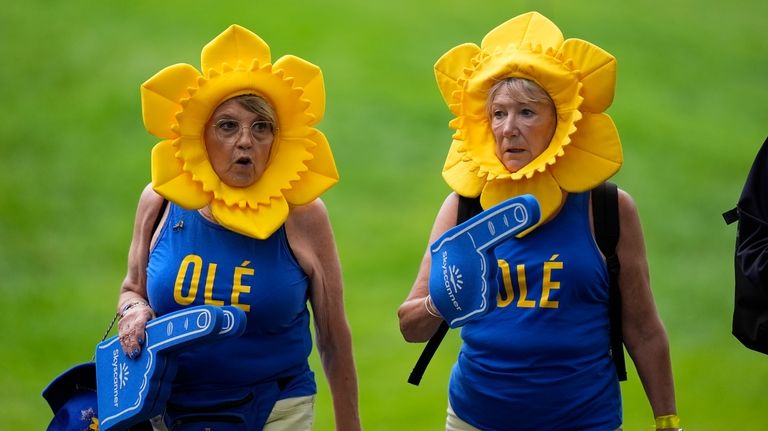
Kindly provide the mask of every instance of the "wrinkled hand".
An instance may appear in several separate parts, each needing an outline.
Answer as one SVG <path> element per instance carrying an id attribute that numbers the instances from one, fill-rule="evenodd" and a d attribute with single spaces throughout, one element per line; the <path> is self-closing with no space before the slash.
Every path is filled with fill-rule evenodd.
<path id="1" fill-rule="evenodd" d="M 134 306 L 125 311 L 118 323 L 118 337 L 123 351 L 129 358 L 134 359 L 140 355 L 141 349 L 145 341 L 145 330 L 147 322 L 155 317 L 155 313 L 147 304 Z"/>

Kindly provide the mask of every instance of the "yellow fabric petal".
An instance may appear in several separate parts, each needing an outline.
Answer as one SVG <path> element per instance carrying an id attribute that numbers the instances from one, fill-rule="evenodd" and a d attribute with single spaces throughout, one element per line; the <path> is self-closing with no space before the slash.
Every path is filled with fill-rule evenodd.
<path id="1" fill-rule="evenodd" d="M 211 211 L 216 221 L 229 229 L 244 235 L 260 239 L 266 239 L 276 231 L 285 221 L 288 215 L 289 207 L 282 195 L 280 198 L 272 200 L 268 205 L 260 206 L 256 209 L 248 207 L 233 207 L 225 204 L 221 201 L 215 199 L 211 204 Z"/>
<path id="2" fill-rule="evenodd" d="M 470 64 L 472 59 L 480 52 L 480 48 L 476 45 L 471 43 L 467 43 L 455 47 L 442 56 L 434 65 L 435 74 L 439 89 L 443 98 L 451 111 L 456 115 L 460 115 L 460 98 L 456 97 L 458 92 L 462 90 L 463 81 L 459 81 L 465 77 L 465 68 Z"/>
<path id="3" fill-rule="evenodd" d="M 564 190 L 570 192 L 582 192 L 592 189 L 612 176 L 619 170 L 623 161 L 622 151 L 617 130 L 610 117 L 605 114 L 591 114 L 585 113 L 583 118 L 577 124 L 577 130 L 572 136 L 572 143 L 565 148 L 565 155 L 555 164 L 551 168 L 552 175 Z"/>
<path id="4" fill-rule="evenodd" d="M 462 141 L 453 140 L 449 149 L 448 154 L 444 163 L 444 170 L 449 169 L 453 167 L 462 161 L 464 156 L 463 152 L 460 152 L 459 147 L 463 145 Z"/>
<path id="5" fill-rule="evenodd" d="M 550 55 L 537 48 L 532 51 L 513 50 L 500 52 L 487 58 L 484 63 L 480 64 L 469 78 L 461 99 L 462 126 L 459 133 L 466 142 L 465 150 L 468 156 L 480 166 L 479 174 L 488 174 L 488 181 L 498 177 L 506 178 L 510 176 L 514 179 L 529 178 L 535 173 L 544 171 L 546 167 L 555 163 L 557 158 L 563 154 L 563 147 L 569 144 L 569 135 L 575 131 L 574 122 L 581 118 L 578 108 L 583 99 L 579 94 L 581 84 L 575 71 L 565 66 L 561 61 L 554 57 L 554 51 L 550 50 Z M 535 81 L 545 89 L 554 102 L 558 115 L 557 129 L 549 146 L 531 163 L 511 175 L 498 160 L 494 151 L 495 141 L 490 129 L 487 111 L 487 97 L 490 87 L 499 80 L 508 77 L 519 77 Z"/>
<path id="6" fill-rule="evenodd" d="M 283 197 L 283 191 L 290 188 L 290 183 L 299 179 L 299 173 L 307 170 L 303 162 L 312 156 L 305 148 L 298 148 L 293 152 L 302 156 L 294 158 L 288 154 L 279 155 L 270 161 L 261 177 L 253 184 L 247 187 L 232 187 L 218 180 L 215 192 L 215 198 L 223 201 L 226 205 L 253 208 L 268 205 L 272 200 Z"/>
<path id="7" fill-rule="evenodd" d="M 307 170 L 299 174 L 300 179 L 296 182 L 292 184 L 290 189 L 284 191 L 284 195 L 288 202 L 293 205 L 303 205 L 312 201 L 338 182 L 339 176 L 327 138 L 319 131 L 315 130 L 308 138 L 315 144 L 310 150 L 312 154 L 312 158 L 306 162 Z"/>
<path id="8" fill-rule="evenodd" d="M 307 138 L 293 138 L 282 140 L 280 150 L 273 154 L 262 177 L 245 191 L 248 196 L 248 203 L 251 208 L 268 203 L 270 199 L 282 197 L 285 190 L 291 189 L 291 183 L 300 179 L 300 174 L 307 171 L 306 162 L 313 157 L 309 149 L 313 144 Z"/>
<path id="9" fill-rule="evenodd" d="M 466 138 L 463 142 L 461 150 L 467 151 L 463 158 L 469 159 L 479 167 L 478 175 L 489 176 L 489 179 L 494 179 L 499 173 L 509 173 L 496 155 L 494 139 L 486 113 L 481 116 L 474 118 L 468 116 L 465 118 L 467 126 L 465 128 Z M 489 142 L 493 144 L 488 145 Z"/>
<path id="10" fill-rule="evenodd" d="M 200 75 L 195 68 L 187 64 L 176 64 L 165 68 L 143 83 L 140 90 L 141 96 L 143 121 L 146 129 L 155 136 L 167 139 L 178 137 L 178 133 L 172 129 L 176 122 L 175 115 L 182 111 L 181 100 L 189 96 L 188 89 L 193 86 Z"/>
<path id="11" fill-rule="evenodd" d="M 480 202 L 483 208 L 487 209 L 512 197 L 524 194 L 531 194 L 536 197 L 539 203 L 541 211 L 541 222 L 516 236 L 522 237 L 537 227 L 550 219 L 560 208 L 564 201 L 564 193 L 556 181 L 547 171 L 543 173 L 535 176 L 530 180 L 515 181 L 513 180 L 506 180 L 488 181 L 482 191 Z"/>
<path id="12" fill-rule="evenodd" d="M 563 35 L 557 26 L 551 21 L 542 15 L 536 12 L 530 12 L 513 18 L 491 30 L 482 40 L 481 47 L 484 51 L 491 52 L 497 49 L 505 49 L 511 44 L 518 46 L 528 43 L 534 45 L 541 45 L 544 49 L 549 48 L 557 48 L 563 41 Z"/>
<path id="13" fill-rule="evenodd" d="M 215 70 L 209 79 L 200 81 L 200 86 L 184 104 L 184 111 L 179 116 L 180 129 L 184 138 L 180 146 L 181 158 L 187 162 L 186 169 L 193 173 L 195 178 L 203 182 L 204 190 L 213 192 L 215 199 L 223 200 L 227 205 L 249 205 L 252 209 L 259 205 L 266 205 L 273 199 L 281 195 L 281 191 L 290 188 L 290 182 L 299 179 L 298 173 L 306 170 L 305 161 L 312 157 L 304 145 L 287 145 L 288 141 L 304 140 L 312 130 L 308 125 L 314 117 L 303 110 L 310 106 L 310 100 L 302 97 L 302 90 L 293 87 L 284 70 L 276 72 L 270 64 L 260 67 L 254 64 L 255 69 L 219 72 Z M 276 112 L 280 129 L 273 143 L 270 160 L 262 177 L 254 184 L 245 188 L 230 187 L 221 181 L 210 166 L 205 145 L 200 138 L 211 111 L 221 102 L 236 94 L 254 93 L 262 95 L 271 103 Z"/>
<path id="14" fill-rule="evenodd" d="M 309 100 L 302 100 L 302 90 L 292 87 L 290 82 L 283 77 L 283 73 L 274 73 L 271 64 L 260 67 L 254 64 L 252 69 L 233 71 L 229 70 L 222 72 L 214 71 L 208 79 L 199 81 L 199 86 L 189 99 L 183 103 L 183 112 L 179 117 L 180 131 L 182 135 L 198 136 L 202 135 L 203 127 L 216 107 L 224 101 L 241 94 L 256 94 L 262 96 L 274 107 L 278 120 L 280 131 L 278 138 L 282 136 L 296 137 L 305 135 L 308 131 L 308 126 L 313 117 L 303 111 L 310 105 Z"/>
<path id="15" fill-rule="evenodd" d="M 307 61 L 292 55 L 285 55 L 276 61 L 273 66 L 273 71 L 283 70 L 286 77 L 291 77 L 295 80 L 293 86 L 303 90 L 302 98 L 310 102 L 306 112 L 314 118 L 307 125 L 313 125 L 319 122 L 323 118 L 325 109 L 325 92 L 323 76 L 319 67 Z"/>
<path id="16" fill-rule="evenodd" d="M 600 114 L 612 101 L 615 84 L 615 60 L 610 54 L 587 42 L 576 39 L 563 40 L 563 35 L 554 23 L 534 11 L 514 18 L 493 29 L 483 38 L 479 51 L 464 52 L 470 44 L 461 45 L 448 52 L 436 65 L 436 75 L 441 94 L 456 117 L 448 124 L 456 130 L 443 170 L 443 177 L 452 189 L 464 196 L 481 196 L 482 207 L 487 208 L 513 196 L 530 193 L 540 201 L 544 220 L 549 218 L 562 206 L 564 193 L 589 190 L 615 173 L 621 165 L 621 145 L 614 125 L 608 116 Z M 514 173 L 508 171 L 495 155 L 495 142 L 487 116 L 487 92 L 497 81 L 511 77 L 529 79 L 541 86 L 553 100 L 557 114 L 557 125 L 552 139 L 546 149 L 532 161 Z"/>
<path id="17" fill-rule="evenodd" d="M 512 179 L 530 178 L 537 172 L 542 172 L 548 167 L 557 163 L 559 158 L 564 155 L 564 150 L 571 142 L 571 136 L 576 130 L 574 123 L 583 116 L 578 110 L 572 110 L 566 114 L 558 116 L 558 122 L 555 132 L 551 141 L 547 148 L 532 161 L 517 171 L 511 174 Z"/>
<path id="18" fill-rule="evenodd" d="M 208 163 L 208 155 L 206 147 L 202 139 L 197 136 L 192 136 L 186 135 L 178 140 L 176 144 L 178 152 L 177 155 L 188 164 L 185 168 L 186 170 L 190 171 L 191 166 L 196 166 L 203 162 Z"/>
<path id="19" fill-rule="evenodd" d="M 157 193 L 187 209 L 195 209 L 202 208 L 210 202 L 212 195 L 203 191 L 200 183 L 193 180 L 191 175 L 183 170 L 183 162 L 175 156 L 177 150 L 173 141 L 167 140 L 154 145 L 151 156 L 151 172 L 153 188 Z"/>
<path id="20" fill-rule="evenodd" d="M 232 25 L 206 45 L 203 49 L 201 55 L 202 73 L 208 77 L 211 69 L 221 70 L 224 63 L 235 69 L 240 62 L 242 68 L 249 66 L 254 59 L 260 64 L 270 63 L 271 59 L 270 48 L 260 37 L 248 30 L 238 25 Z"/>
<path id="21" fill-rule="evenodd" d="M 326 137 L 312 126 L 323 118 L 325 107 L 325 92 L 322 72 L 317 66 L 295 56 L 283 56 L 274 66 L 270 62 L 270 49 L 262 39 L 240 26 L 232 25 L 204 47 L 201 54 L 203 75 L 187 65 L 170 67 L 170 71 L 148 81 L 145 114 L 153 119 L 153 129 L 173 133 L 174 141 L 156 146 L 152 156 L 153 185 L 162 195 L 186 208 L 198 208 L 210 204 L 216 220 L 228 229 L 247 235 L 260 238 L 266 237 L 284 222 L 288 214 L 288 198 L 299 204 L 310 202 L 338 181 L 338 174 Z M 265 98 L 275 110 L 278 126 L 264 173 L 255 183 L 247 187 L 232 187 L 221 181 L 211 166 L 203 138 L 205 127 L 214 109 L 227 99 L 244 94 L 255 94 Z"/>
<path id="22" fill-rule="evenodd" d="M 584 98 L 581 109 L 589 112 L 598 113 L 602 112 L 608 108 L 612 102 L 614 96 L 616 77 L 616 62 L 615 57 L 595 45 L 579 39 L 567 39 L 560 48 L 560 54 L 572 61 L 579 72 L 583 86 L 581 94 Z"/>
<path id="23" fill-rule="evenodd" d="M 486 180 L 485 175 L 478 175 L 478 165 L 471 160 L 464 160 L 456 148 L 461 145 L 461 141 L 454 141 L 451 146 L 450 150 L 443 169 L 442 175 L 447 184 L 460 195 L 468 197 L 475 197 L 479 196 L 485 184 Z"/>

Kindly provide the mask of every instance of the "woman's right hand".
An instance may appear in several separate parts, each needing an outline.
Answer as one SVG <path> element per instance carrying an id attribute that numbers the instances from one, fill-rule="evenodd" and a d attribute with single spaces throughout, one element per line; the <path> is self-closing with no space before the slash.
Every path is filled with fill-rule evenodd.
<path id="1" fill-rule="evenodd" d="M 146 302 L 138 302 L 133 305 L 129 305 L 122 315 L 118 323 L 118 338 L 124 352 L 129 358 L 134 359 L 138 357 L 145 340 L 145 330 L 147 322 L 155 317 L 155 313 Z"/>

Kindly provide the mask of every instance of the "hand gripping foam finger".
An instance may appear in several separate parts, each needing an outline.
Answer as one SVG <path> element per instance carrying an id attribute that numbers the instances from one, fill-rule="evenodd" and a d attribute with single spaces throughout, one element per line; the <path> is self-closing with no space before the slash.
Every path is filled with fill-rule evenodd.
<path id="1" fill-rule="evenodd" d="M 117 337 L 113 337 L 98 344 L 96 351 L 97 390 L 100 424 L 100 430 L 124 430 L 135 424 L 160 413 L 169 393 L 167 389 L 175 374 L 175 353 L 184 348 L 221 337 L 220 333 L 226 322 L 225 311 L 218 307 L 210 306 L 198 306 L 171 313 L 151 321 L 146 325 L 144 349 L 137 359 L 130 359 L 123 352 Z M 240 326 L 238 317 L 234 317 L 231 324 L 232 330 Z"/>
<path id="2" fill-rule="evenodd" d="M 498 290 L 496 275 L 498 268 L 493 249 L 504 241 L 538 223 L 540 218 L 540 208 L 537 200 L 531 195 L 522 195 L 507 200 L 478 214 L 465 222 L 448 230 L 430 246 L 432 260 L 429 283 L 429 290 L 432 302 L 451 328 L 459 327 L 495 309 Z"/>

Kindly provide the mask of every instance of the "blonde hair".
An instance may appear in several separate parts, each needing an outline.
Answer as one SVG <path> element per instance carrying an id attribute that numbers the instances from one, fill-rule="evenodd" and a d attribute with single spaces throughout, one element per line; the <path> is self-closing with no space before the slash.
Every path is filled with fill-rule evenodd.
<path id="1" fill-rule="evenodd" d="M 489 89 L 486 104 L 489 117 L 492 117 L 491 106 L 495 97 L 502 89 L 509 93 L 512 98 L 518 102 L 523 103 L 540 103 L 550 105 L 556 113 L 555 104 L 547 92 L 535 82 L 524 78 L 510 77 L 501 80 L 497 82 Z"/>

